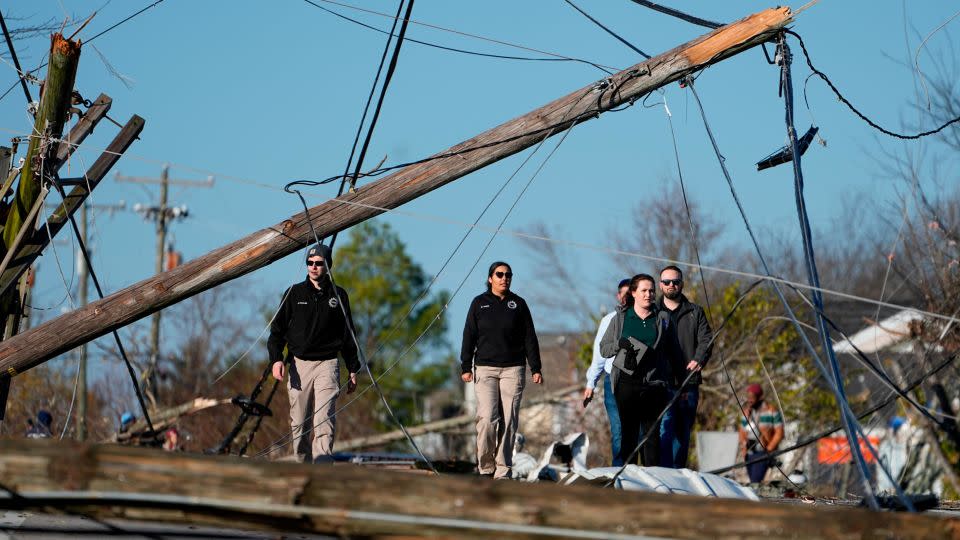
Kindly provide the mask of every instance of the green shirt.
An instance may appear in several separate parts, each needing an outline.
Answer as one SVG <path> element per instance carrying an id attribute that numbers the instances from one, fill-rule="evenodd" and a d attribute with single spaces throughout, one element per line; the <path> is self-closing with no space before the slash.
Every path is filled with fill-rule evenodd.
<path id="1" fill-rule="evenodd" d="M 621 337 L 633 337 L 651 348 L 656 340 L 657 330 L 656 326 L 657 322 L 657 318 L 655 313 L 651 313 L 646 319 L 642 319 L 638 316 L 633 308 L 629 307 L 626 312 Z"/>

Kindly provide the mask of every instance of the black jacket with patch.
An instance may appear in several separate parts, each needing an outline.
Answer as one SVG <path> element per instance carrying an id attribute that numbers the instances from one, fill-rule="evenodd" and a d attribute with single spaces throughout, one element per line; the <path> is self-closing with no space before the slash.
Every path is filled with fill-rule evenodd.
<path id="1" fill-rule="evenodd" d="M 289 288 L 272 323 L 268 344 L 268 350 L 271 363 L 283 360 L 283 348 L 287 347 L 289 355 L 305 360 L 323 360 L 335 358 L 340 353 L 350 373 L 357 373 L 360 368 L 357 348 L 350 331 L 353 324 L 348 295 L 343 288 L 337 287 L 335 295 L 330 278 L 324 277 L 318 290 L 308 279 Z M 343 302 L 342 310 L 339 301 Z"/>
<path id="2" fill-rule="evenodd" d="M 666 309 L 661 298 L 659 302 L 660 309 L 670 314 L 676 323 L 676 330 L 680 347 L 683 353 L 683 358 L 677 358 L 678 362 L 673 367 L 678 385 L 689 373 L 685 366 L 692 360 L 696 360 L 701 363 L 701 368 L 705 367 L 712 354 L 712 330 L 702 307 L 689 301 L 682 293 L 680 299 L 680 304 L 674 314 Z M 702 371 L 698 371 L 691 378 L 686 386 L 699 385 L 702 381 Z"/>
<path id="3" fill-rule="evenodd" d="M 473 299 L 467 314 L 463 335 L 461 354 L 461 365 L 462 373 L 470 373 L 474 366 L 508 367 L 523 366 L 525 360 L 533 374 L 542 372 L 538 340 L 530 311 L 525 301 L 515 293 L 508 292 L 502 300 L 491 292 L 486 292 Z"/>

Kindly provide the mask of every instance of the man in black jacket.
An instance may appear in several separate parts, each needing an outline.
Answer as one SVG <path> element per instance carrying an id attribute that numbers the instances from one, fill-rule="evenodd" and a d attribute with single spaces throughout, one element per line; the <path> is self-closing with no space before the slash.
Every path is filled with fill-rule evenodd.
<path id="1" fill-rule="evenodd" d="M 661 425 L 661 466 L 685 468 L 687 464 L 691 431 L 695 422 L 699 396 L 699 388 L 702 378 L 700 371 L 710 358 L 712 330 L 702 307 L 689 301 L 683 293 L 683 273 L 677 266 L 667 266 L 660 271 L 660 308 L 670 314 L 677 332 L 679 342 L 683 355 L 673 367 L 676 389 L 680 396 L 665 416 Z M 690 379 L 682 388 L 679 387 L 689 375 Z"/>
<path id="2" fill-rule="evenodd" d="M 342 357 L 348 370 L 347 393 L 352 393 L 357 386 L 356 375 L 359 370 L 358 352 L 352 329 L 353 325 L 348 296 L 345 290 L 332 284 L 328 271 L 333 262 L 330 247 L 318 243 L 307 251 L 307 279 L 290 287 L 285 293 L 278 311 L 272 322 L 268 346 L 273 376 L 281 381 L 289 368 L 288 389 L 294 452 L 300 462 L 312 462 L 332 454 L 335 431 L 335 403 L 340 388 L 338 354 Z"/>

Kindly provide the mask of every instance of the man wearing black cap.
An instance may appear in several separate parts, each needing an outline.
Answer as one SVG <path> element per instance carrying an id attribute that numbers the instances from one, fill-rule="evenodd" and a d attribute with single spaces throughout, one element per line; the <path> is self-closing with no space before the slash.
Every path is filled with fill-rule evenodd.
<path id="1" fill-rule="evenodd" d="M 349 373 L 346 393 L 352 393 L 357 386 L 356 375 L 360 367 L 357 348 L 352 331 L 353 325 L 348 296 L 345 290 L 332 284 L 328 271 L 332 263 L 332 253 L 329 247 L 318 243 L 307 251 L 307 279 L 288 288 L 272 323 L 268 346 L 273 376 L 281 381 L 289 368 L 288 388 L 294 452 L 300 462 L 311 462 L 332 454 L 335 431 L 335 402 L 340 389 L 338 354 L 342 357 Z"/>

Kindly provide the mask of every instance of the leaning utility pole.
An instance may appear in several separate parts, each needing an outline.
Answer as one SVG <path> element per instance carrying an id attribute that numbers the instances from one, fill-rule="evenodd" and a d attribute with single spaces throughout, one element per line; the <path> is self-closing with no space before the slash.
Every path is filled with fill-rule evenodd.
<path id="1" fill-rule="evenodd" d="M 142 215 L 144 219 L 154 221 L 156 234 L 156 256 L 155 267 L 157 276 L 164 271 L 164 257 L 168 224 L 175 219 L 185 219 L 188 214 L 187 206 L 172 207 L 168 206 L 168 193 L 170 184 L 193 187 L 212 187 L 214 183 L 213 177 L 208 177 L 207 181 L 175 180 L 169 179 L 169 165 L 163 164 L 160 179 L 124 176 L 118 172 L 114 178 L 119 182 L 147 184 L 160 184 L 159 205 L 153 206 L 134 205 L 134 210 Z M 161 311 L 156 311 L 152 316 L 150 342 L 150 357 L 142 376 L 144 384 L 144 391 L 152 402 L 153 407 L 158 406 L 159 395 L 158 368 L 160 351 Z"/>
<path id="2" fill-rule="evenodd" d="M 344 229 L 399 206 L 479 169 L 510 156 L 574 125 L 597 117 L 602 113 L 632 101 L 708 66 L 766 41 L 793 20 L 790 8 L 782 7 L 763 11 L 717 29 L 699 38 L 596 82 L 435 155 L 432 159 L 408 166 L 382 179 L 310 209 L 308 219 L 305 213 L 295 215 L 276 225 L 257 232 L 165 273 L 140 282 L 69 314 L 57 318 L 0 344 L 0 373 L 7 372 L 12 375 L 40 364 L 63 352 L 217 285 L 244 275 L 301 249 L 313 240 L 312 228 L 322 237 Z"/>

